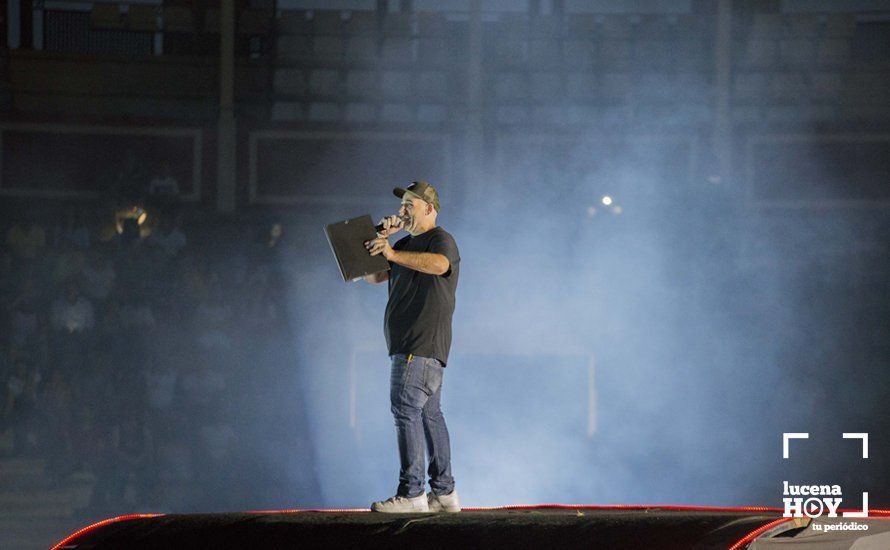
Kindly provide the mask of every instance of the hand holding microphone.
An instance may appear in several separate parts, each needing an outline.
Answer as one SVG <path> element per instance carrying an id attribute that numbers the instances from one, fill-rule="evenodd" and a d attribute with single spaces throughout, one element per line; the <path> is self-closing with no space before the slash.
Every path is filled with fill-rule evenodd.
<path id="1" fill-rule="evenodd" d="M 375 229 L 380 236 L 384 237 L 388 237 L 403 229 L 406 222 L 405 219 L 397 215 L 392 215 L 382 219 L 379 224 L 375 226 Z"/>
<path id="2" fill-rule="evenodd" d="M 382 219 L 375 229 L 377 232 L 377 238 L 364 243 L 366 248 L 372 256 L 382 254 L 385 258 L 389 259 L 393 251 L 388 241 L 388 237 L 403 229 L 407 220 L 397 215 L 392 215 Z"/>

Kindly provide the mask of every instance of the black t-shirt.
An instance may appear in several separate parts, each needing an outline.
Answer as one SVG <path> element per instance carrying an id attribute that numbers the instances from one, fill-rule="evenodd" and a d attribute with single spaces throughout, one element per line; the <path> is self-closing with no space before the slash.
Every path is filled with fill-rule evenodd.
<path id="1" fill-rule="evenodd" d="M 448 272 L 438 276 L 424 273 L 390 262 L 391 269 L 388 282 L 389 296 L 385 314 L 385 335 L 390 355 L 402 353 L 436 358 L 446 365 L 452 337 L 452 317 L 455 306 L 455 294 L 458 281 L 460 256 L 455 240 L 450 234 L 440 227 L 436 227 L 416 236 L 407 236 L 395 243 L 392 249 L 419 252 L 441 253 L 450 261 Z"/>

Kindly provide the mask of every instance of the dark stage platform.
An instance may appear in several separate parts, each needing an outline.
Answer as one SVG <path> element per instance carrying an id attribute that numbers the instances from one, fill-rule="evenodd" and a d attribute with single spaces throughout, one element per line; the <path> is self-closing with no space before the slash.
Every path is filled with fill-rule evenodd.
<path id="1" fill-rule="evenodd" d="M 454 549 L 477 548 L 597 548 L 620 549 L 728 549 L 754 531 L 782 520 L 780 510 L 773 508 L 723 508 L 667 506 L 586 506 L 541 505 L 497 508 L 470 508 L 459 514 L 421 514 L 389 515 L 357 510 L 291 510 L 209 514 L 120 516 L 85 528 L 60 543 L 55 549 L 86 549 L 125 548 L 132 549 L 203 548 L 226 549 L 259 548 L 443 548 Z"/>

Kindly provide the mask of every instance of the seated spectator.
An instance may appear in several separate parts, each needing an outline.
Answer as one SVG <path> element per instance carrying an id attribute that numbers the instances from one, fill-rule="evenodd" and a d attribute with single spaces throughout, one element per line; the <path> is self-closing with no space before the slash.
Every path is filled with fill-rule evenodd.
<path id="1" fill-rule="evenodd" d="M 254 281 L 247 290 L 243 303 L 243 309 L 240 319 L 248 329 L 258 334 L 270 334 L 278 328 L 281 317 L 282 302 L 277 297 L 271 285 L 265 285 L 258 281 Z"/>
<path id="2" fill-rule="evenodd" d="M 266 264 L 253 264 L 250 271 L 247 275 L 245 284 L 249 286 L 259 285 L 264 287 L 268 285 L 271 280 L 271 267 Z"/>
<path id="3" fill-rule="evenodd" d="M 168 256 L 175 256 L 186 246 L 187 242 L 186 236 L 181 227 L 181 217 L 177 216 L 172 219 L 165 217 L 161 217 L 157 226 L 146 240 L 146 244 L 158 247 L 161 250 Z"/>
<path id="4" fill-rule="evenodd" d="M 175 199 L 179 194 L 179 187 L 176 178 L 172 175 L 169 161 L 163 161 L 160 166 L 160 170 L 158 174 L 152 178 L 149 184 L 149 195 L 154 198 L 167 199 Z"/>
<path id="5" fill-rule="evenodd" d="M 271 249 L 275 248 L 279 245 L 284 233 L 284 224 L 279 218 L 274 218 L 269 221 L 258 228 L 257 234 L 254 240 L 255 250 L 267 252 Z"/>
<path id="6" fill-rule="evenodd" d="M 14 372 L 4 381 L 5 400 L 0 421 L 3 431 L 12 427 L 14 440 L 14 452 L 21 455 L 32 454 L 37 450 L 38 443 L 37 424 L 37 389 L 41 379 L 40 372 L 27 360 L 20 358 L 14 368 Z"/>
<path id="7" fill-rule="evenodd" d="M 95 510 L 116 510 L 122 507 L 128 483 L 132 477 L 134 483 L 136 505 L 143 503 L 152 492 L 155 479 L 154 443 L 152 435 L 147 428 L 143 417 L 138 413 L 131 413 L 117 419 L 109 434 L 108 444 L 99 459 L 100 469 L 96 472 L 97 480 L 89 507 Z"/>
<path id="8" fill-rule="evenodd" d="M 197 342 L 206 349 L 222 351 L 228 350 L 231 344 L 227 333 L 232 315 L 232 308 L 225 300 L 224 292 L 219 284 L 214 284 L 204 299 L 200 301 L 195 311 L 193 321 L 195 330 L 198 335 Z"/>
<path id="9" fill-rule="evenodd" d="M 7 350 L 5 345 L 0 352 L 0 380 L 6 380 L 14 371 L 14 359 L 18 349 L 13 345 L 9 345 Z"/>
<path id="10" fill-rule="evenodd" d="M 83 370 L 72 379 L 77 380 L 76 394 L 78 403 L 91 403 L 93 420 L 103 425 L 119 414 L 121 409 L 125 409 L 127 405 L 135 405 L 127 403 L 131 393 L 123 384 L 118 385 L 118 371 L 123 376 L 133 379 L 138 378 L 138 374 L 126 369 L 121 369 L 110 351 L 103 349 L 93 354 Z M 96 396 L 101 397 L 97 402 Z"/>
<path id="11" fill-rule="evenodd" d="M 65 220 L 63 224 L 57 225 L 54 229 L 54 242 L 55 246 L 62 248 L 72 247 L 84 250 L 89 248 L 90 242 L 89 231 L 87 225 L 86 218 L 81 207 L 72 207 L 67 211 Z"/>
<path id="12" fill-rule="evenodd" d="M 65 286 L 65 294 L 54 302 L 50 311 L 51 340 L 52 364 L 64 369 L 68 374 L 82 373 L 86 362 L 90 355 L 91 344 L 93 340 L 95 322 L 93 305 L 88 299 L 80 294 L 78 282 L 71 280 Z"/>
<path id="13" fill-rule="evenodd" d="M 89 253 L 88 261 L 82 272 L 83 288 L 84 292 L 89 298 L 100 302 L 105 300 L 113 288 L 117 274 L 115 268 L 106 256 L 98 251 L 94 250 Z"/>
<path id="14" fill-rule="evenodd" d="M 127 286 L 123 285 L 119 294 L 119 319 L 122 328 L 131 330 L 144 335 L 145 333 L 155 329 L 156 322 L 152 306 L 143 292 L 130 292 Z"/>
<path id="15" fill-rule="evenodd" d="M 120 311 L 120 303 L 117 297 L 120 291 L 118 289 L 112 296 L 99 310 L 99 320 L 97 326 L 98 337 L 104 342 L 109 343 L 113 340 L 118 339 L 121 332 L 122 323 Z"/>
<path id="16" fill-rule="evenodd" d="M 12 254 L 5 248 L 0 251 L 0 307 L 4 307 L 8 306 L 10 299 L 13 295 L 17 283 L 16 262 Z"/>
<path id="17" fill-rule="evenodd" d="M 70 333 L 84 333 L 92 331 L 95 324 L 93 304 L 85 297 L 81 295 L 78 283 L 71 279 L 66 286 L 64 298 L 59 298 L 53 303 L 51 311 L 51 326 L 58 331 Z"/>
<path id="18" fill-rule="evenodd" d="M 175 422 L 173 411 L 175 392 L 180 373 L 171 364 L 168 358 L 156 356 L 146 363 L 145 380 L 149 422 L 156 434 L 161 435 L 171 435 L 173 431 L 171 423 Z"/>
<path id="19" fill-rule="evenodd" d="M 96 412 L 91 404 L 84 403 L 74 409 L 74 420 L 72 424 L 70 452 L 69 456 L 70 464 L 68 468 L 69 472 L 85 471 L 94 473 L 99 477 L 102 469 L 106 464 L 105 459 L 108 443 L 108 430 L 105 424 L 96 421 Z"/>
<path id="20" fill-rule="evenodd" d="M 6 240 L 7 245 L 14 255 L 21 259 L 30 260 L 37 258 L 46 245 L 46 233 L 43 227 L 33 220 L 18 221 L 7 231 Z"/>
<path id="21" fill-rule="evenodd" d="M 181 269 L 181 274 L 179 284 L 183 301 L 193 302 L 202 299 L 208 293 L 215 274 L 211 273 L 207 265 L 209 260 L 205 252 L 200 249 L 192 255 L 183 258 Z"/>
<path id="22" fill-rule="evenodd" d="M 73 248 L 68 248 L 60 251 L 55 259 L 52 275 L 52 282 L 56 284 L 60 284 L 70 279 L 79 278 L 86 264 L 86 256 L 82 250 Z"/>
<path id="23" fill-rule="evenodd" d="M 40 388 L 38 400 L 42 414 L 63 432 L 67 432 L 68 426 L 71 416 L 71 410 L 73 395 L 73 388 L 60 369 L 53 369 L 44 385 Z"/>
<path id="24" fill-rule="evenodd" d="M 19 283 L 19 287 L 15 297 L 10 305 L 10 317 L 11 339 L 13 344 L 20 348 L 32 344 L 35 339 L 39 337 L 39 331 L 42 319 L 41 312 L 44 307 L 44 300 L 42 295 L 39 291 L 33 275 L 29 272 L 24 274 Z"/>
<path id="25" fill-rule="evenodd" d="M 41 415 L 42 438 L 48 463 L 46 471 L 54 483 L 58 484 L 65 480 L 73 471 L 70 459 L 71 449 L 71 437 L 73 409 L 73 388 L 60 369 L 54 369 L 45 385 L 41 389 L 38 395 L 38 404 Z"/>

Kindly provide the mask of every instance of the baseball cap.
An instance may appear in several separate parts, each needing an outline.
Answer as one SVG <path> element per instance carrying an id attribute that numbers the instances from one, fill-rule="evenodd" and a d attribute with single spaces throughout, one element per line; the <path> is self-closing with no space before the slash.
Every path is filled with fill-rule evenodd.
<path id="1" fill-rule="evenodd" d="M 420 199 L 432 204 L 437 212 L 440 211 L 440 206 L 438 194 L 434 186 L 425 181 L 414 181 L 406 188 L 395 187 L 393 190 L 394 195 L 401 199 L 406 193 Z"/>

